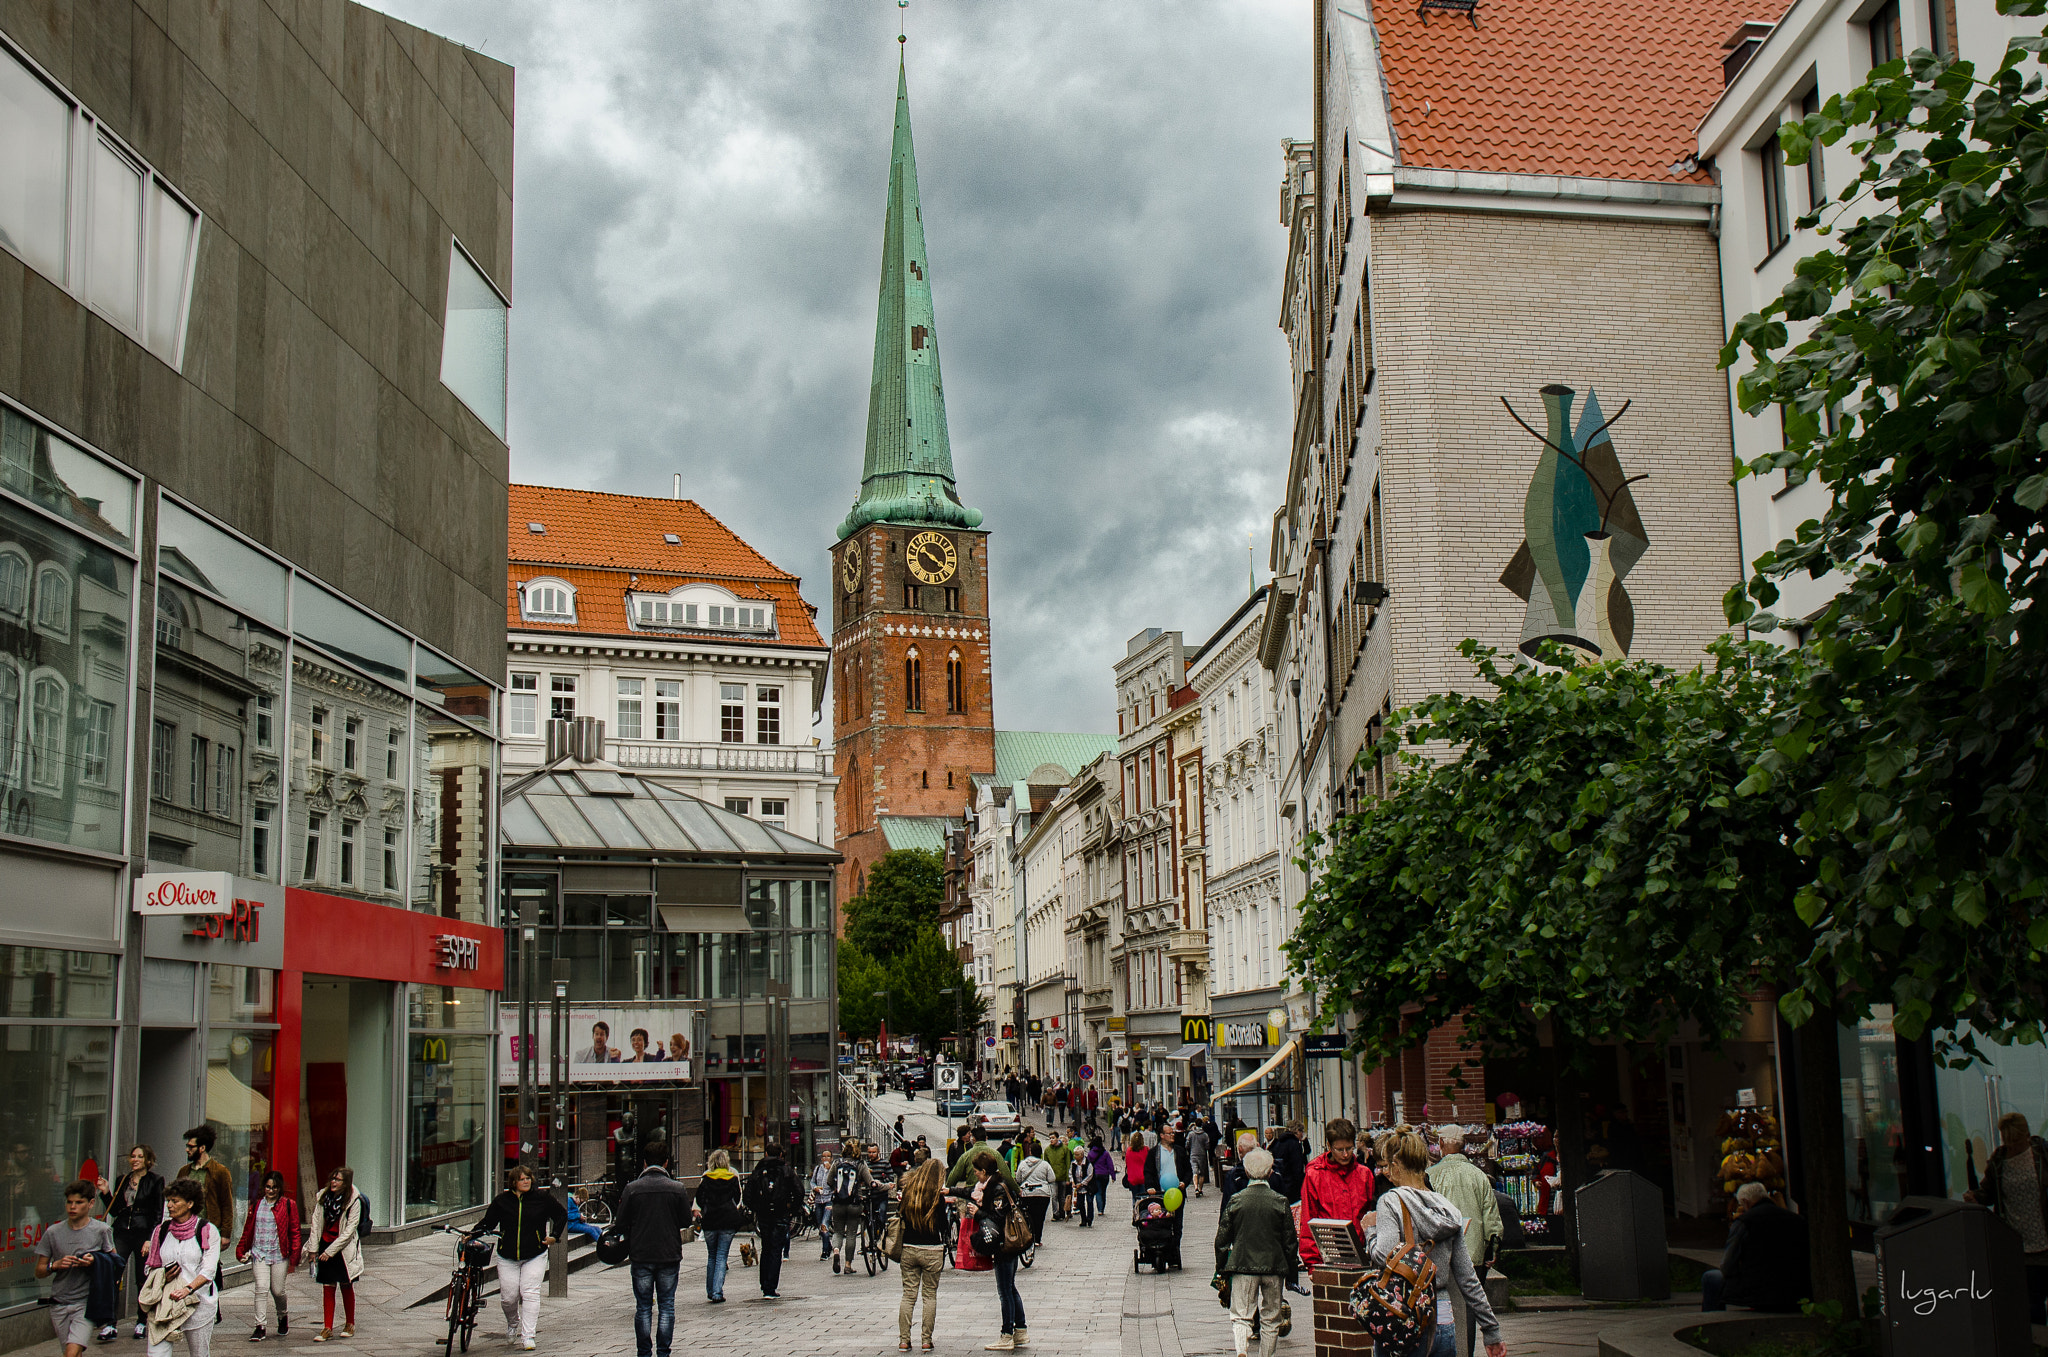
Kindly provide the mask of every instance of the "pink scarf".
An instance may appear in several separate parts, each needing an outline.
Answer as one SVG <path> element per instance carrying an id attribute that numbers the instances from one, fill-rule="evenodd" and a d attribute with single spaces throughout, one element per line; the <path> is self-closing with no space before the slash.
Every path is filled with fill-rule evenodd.
<path id="1" fill-rule="evenodd" d="M 146 1268 L 153 1270 L 162 1266 L 161 1243 L 164 1232 L 168 1231 L 174 1238 L 183 1241 L 193 1239 L 198 1233 L 203 1222 L 200 1216 L 195 1213 L 187 1216 L 183 1222 L 166 1219 L 156 1232 L 152 1234 L 146 1258 Z"/>

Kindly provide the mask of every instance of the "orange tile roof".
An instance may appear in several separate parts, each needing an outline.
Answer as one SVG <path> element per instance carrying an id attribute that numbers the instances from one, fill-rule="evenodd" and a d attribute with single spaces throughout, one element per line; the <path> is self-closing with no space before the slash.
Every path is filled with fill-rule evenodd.
<path id="1" fill-rule="evenodd" d="M 1672 174 L 1671 167 L 1697 148 L 1696 124 L 1723 89 L 1722 43 L 1745 20 L 1775 20 L 1785 7 L 1782 0 L 1478 0 L 1477 27 L 1463 14 L 1438 10 L 1419 14 L 1414 4 L 1395 0 L 1374 8 L 1401 164 L 1462 171 L 1552 174 L 1666 183 L 1710 183 L 1707 173 Z"/>
<path id="2" fill-rule="evenodd" d="M 800 578 L 775 566 L 693 501 L 515 484 L 509 486 L 507 628 L 517 631 L 716 640 L 733 644 L 821 647 L 825 644 L 799 591 Z M 774 603 L 779 637 L 770 639 L 714 632 L 639 633 L 628 625 L 626 595 L 636 574 L 641 591 L 665 591 L 693 581 L 715 582 L 740 597 Z M 521 618 L 518 586 L 541 575 L 564 579 L 577 589 L 577 623 L 543 623 Z M 543 533 L 530 531 L 529 522 L 543 524 Z M 676 535 L 678 543 L 665 542 L 664 534 Z"/>

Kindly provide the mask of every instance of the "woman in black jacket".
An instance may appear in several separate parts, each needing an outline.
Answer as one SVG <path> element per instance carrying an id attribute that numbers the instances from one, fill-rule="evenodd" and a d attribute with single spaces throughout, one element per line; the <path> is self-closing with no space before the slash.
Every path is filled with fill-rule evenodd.
<path id="1" fill-rule="evenodd" d="M 546 1273 L 548 1248 L 567 1231 L 566 1208 L 550 1193 L 536 1191 L 533 1170 L 520 1165 L 509 1172 L 509 1189 L 494 1199 L 471 1233 L 498 1231 L 497 1260 L 501 1304 L 507 1321 L 507 1341 L 527 1350 L 535 1349 L 541 1285 Z"/>
<path id="2" fill-rule="evenodd" d="M 729 1152 L 716 1148 L 710 1154 L 697 1191 L 695 1208 L 707 1248 L 706 1290 L 708 1303 L 723 1303 L 728 1254 L 735 1234 L 749 1227 L 749 1220 L 740 1207 L 741 1183 L 731 1168 Z"/>
<path id="3" fill-rule="evenodd" d="M 164 1217 L 165 1178 L 153 1171 L 156 1156 L 148 1145 L 137 1143 L 128 1151 L 128 1170 L 115 1184 L 100 1176 L 96 1185 L 107 1214 L 116 1247 L 134 1278 L 127 1294 L 138 1299 L 134 1338 L 144 1338 L 146 1327 L 140 1312 L 139 1297 L 146 1272 L 145 1247 L 149 1234 Z M 100 1341 L 108 1341 L 115 1335 L 111 1324 L 100 1329 Z"/>
<path id="4" fill-rule="evenodd" d="M 974 1208 L 974 1235 L 977 1251 L 987 1254 L 993 1262 L 1001 1313 L 1001 1333 L 998 1339 L 984 1346 L 987 1351 L 1008 1351 L 1028 1345 L 1025 1311 L 1016 1284 L 1018 1255 L 1002 1243 L 1009 1215 L 1022 1212 L 1021 1205 L 1000 1171 L 999 1161 L 992 1155 L 982 1155 L 972 1163 L 977 1180 L 973 1187 L 963 1184 L 952 1191 L 967 1198 Z M 979 1247 L 982 1239 L 993 1239 L 993 1253 Z"/>

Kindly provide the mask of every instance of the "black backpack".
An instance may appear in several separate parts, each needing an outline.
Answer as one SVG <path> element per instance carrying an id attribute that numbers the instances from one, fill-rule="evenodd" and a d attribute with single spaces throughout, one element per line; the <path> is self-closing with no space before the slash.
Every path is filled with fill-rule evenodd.
<path id="1" fill-rule="evenodd" d="M 835 1205 L 850 1205 L 860 1202 L 858 1166 L 843 1161 L 835 1170 L 832 1189 L 832 1200 Z"/>

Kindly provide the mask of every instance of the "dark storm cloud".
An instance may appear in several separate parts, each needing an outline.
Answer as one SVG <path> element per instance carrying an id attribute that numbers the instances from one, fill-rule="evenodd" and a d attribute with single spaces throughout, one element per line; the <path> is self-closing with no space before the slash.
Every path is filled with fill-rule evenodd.
<path id="1" fill-rule="evenodd" d="M 1248 531 L 1264 538 L 1285 468 L 1290 396 L 1284 343 L 1275 327 L 1285 236 L 1277 221 L 1281 137 L 1309 132 L 1309 24 L 1306 0 L 1208 0 L 1177 4 L 917 3 L 910 9 L 910 92 L 955 460 L 964 501 L 984 509 L 992 535 L 997 721 L 1006 728 L 1113 730 L 1110 666 L 1142 627 L 1181 628 L 1195 644 L 1231 613 L 1246 591 Z M 379 0 L 382 8 L 519 68 L 511 434 L 518 479 L 662 495 L 678 470 L 692 496 L 828 603 L 826 552 L 857 487 L 865 426 L 893 99 L 898 7 L 881 0 L 717 5 Z"/>

